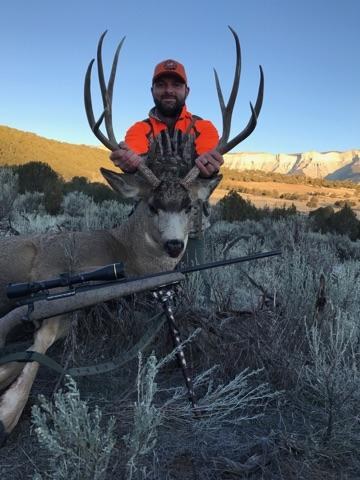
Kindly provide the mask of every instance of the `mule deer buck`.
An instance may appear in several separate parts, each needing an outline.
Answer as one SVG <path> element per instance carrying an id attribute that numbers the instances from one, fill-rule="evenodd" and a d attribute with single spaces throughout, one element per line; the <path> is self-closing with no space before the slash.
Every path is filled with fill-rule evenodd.
<path id="1" fill-rule="evenodd" d="M 112 188 L 127 198 L 136 198 L 139 202 L 134 212 L 125 223 L 111 230 L 88 232 L 68 232 L 4 238 L 0 240 L 0 313 L 4 318 L 14 305 L 5 295 L 6 284 L 13 282 L 29 282 L 53 277 L 67 271 L 78 272 L 90 270 L 106 264 L 123 261 L 127 275 L 138 275 L 173 270 L 182 257 L 187 243 L 192 207 L 198 200 L 206 201 L 220 180 L 221 176 L 208 179 L 197 178 L 200 170 L 195 166 L 182 178 L 165 177 L 160 179 L 146 166 L 150 156 L 163 156 L 165 164 L 173 162 L 179 157 L 194 156 L 193 138 L 187 135 L 175 141 L 167 135 L 153 143 L 148 157 L 140 165 L 137 174 L 118 173 L 105 169 L 100 170 Z M 0 442 L 15 428 L 26 403 L 40 364 L 34 361 L 25 364 L 17 362 L 0 365 L 0 388 L 5 391 L 0 399 Z M 94 117 L 90 89 L 91 72 L 94 59 L 89 65 L 85 79 L 85 106 L 89 123 L 96 137 L 111 151 L 119 147 L 112 126 L 112 96 L 118 58 L 123 41 L 119 45 L 116 51 L 108 84 L 105 82 L 102 63 L 102 44 L 105 33 L 100 38 L 97 54 L 98 71 L 104 111 L 97 122 Z M 231 118 L 239 86 L 240 72 L 240 44 L 236 33 L 230 28 L 236 43 L 236 61 L 235 74 L 229 102 L 225 105 L 216 70 L 215 79 L 223 120 L 223 133 L 217 148 L 221 154 L 228 152 L 248 136 L 255 129 L 263 98 L 263 74 L 260 66 L 260 82 L 255 106 L 251 106 L 251 117 L 245 129 L 229 141 Z M 58 339 L 65 336 L 69 328 L 69 319 L 63 315 L 45 319 L 35 332 L 33 344 L 28 350 L 43 353 Z M 10 328 L 8 324 L 0 318 L 0 346 L 4 343 Z M 73 245 L 75 262 L 70 266 L 66 245 Z M 100 130 L 100 125 L 104 119 L 107 137 Z"/>

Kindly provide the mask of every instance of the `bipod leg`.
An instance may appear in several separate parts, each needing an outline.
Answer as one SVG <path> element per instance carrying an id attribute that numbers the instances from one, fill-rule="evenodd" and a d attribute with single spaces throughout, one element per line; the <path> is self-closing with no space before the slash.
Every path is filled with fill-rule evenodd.
<path id="1" fill-rule="evenodd" d="M 195 416 L 198 416 L 198 409 L 196 403 L 192 380 L 190 376 L 183 349 L 181 345 L 180 333 L 176 325 L 172 306 L 175 293 L 173 289 L 160 289 L 153 291 L 153 295 L 161 304 L 166 315 L 170 331 L 174 346 L 177 350 L 176 356 L 184 377 L 189 396 L 189 400 L 193 408 Z"/>

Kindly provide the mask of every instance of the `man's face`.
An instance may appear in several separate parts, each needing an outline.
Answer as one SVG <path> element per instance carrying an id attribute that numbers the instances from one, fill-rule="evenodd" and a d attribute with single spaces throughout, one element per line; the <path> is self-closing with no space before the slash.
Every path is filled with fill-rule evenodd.
<path id="1" fill-rule="evenodd" d="M 151 89 L 155 105 L 158 111 L 163 115 L 169 117 L 175 117 L 180 113 L 185 103 L 189 90 L 186 84 L 181 81 L 178 77 L 170 75 L 161 75 L 153 84 Z"/>

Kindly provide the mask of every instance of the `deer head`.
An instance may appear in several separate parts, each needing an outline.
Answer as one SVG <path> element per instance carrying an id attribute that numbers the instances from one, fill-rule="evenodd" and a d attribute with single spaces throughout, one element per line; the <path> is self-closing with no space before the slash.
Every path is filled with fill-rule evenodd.
<path id="1" fill-rule="evenodd" d="M 123 197 L 139 202 L 137 209 L 140 218 L 136 221 L 141 221 L 144 227 L 145 242 L 164 250 L 172 258 L 180 257 L 184 253 L 187 243 L 192 211 L 198 200 L 206 201 L 221 180 L 221 175 L 211 179 L 195 179 L 189 187 L 185 188 L 178 179 L 167 176 L 158 185 L 152 186 L 142 175 L 123 173 L 118 173 L 102 168 L 101 172 L 111 187 Z"/>

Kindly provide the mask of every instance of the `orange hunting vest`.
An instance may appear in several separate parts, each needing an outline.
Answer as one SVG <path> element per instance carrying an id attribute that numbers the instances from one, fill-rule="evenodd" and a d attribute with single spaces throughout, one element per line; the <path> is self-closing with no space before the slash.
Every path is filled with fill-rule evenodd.
<path id="1" fill-rule="evenodd" d="M 186 106 L 184 106 L 174 127 L 175 130 L 179 130 L 185 133 L 190 133 L 195 135 L 195 148 L 198 155 L 205 153 L 215 148 L 219 141 L 219 135 L 214 125 L 209 121 L 196 116 L 187 111 Z M 125 138 L 125 142 L 129 148 L 138 154 L 144 154 L 148 152 L 151 138 L 156 138 L 162 131 L 167 129 L 167 125 L 159 120 L 154 113 L 155 107 L 149 113 L 149 117 L 145 120 L 136 123 L 127 130 Z M 192 122 L 194 122 L 190 132 L 186 132 Z"/>

